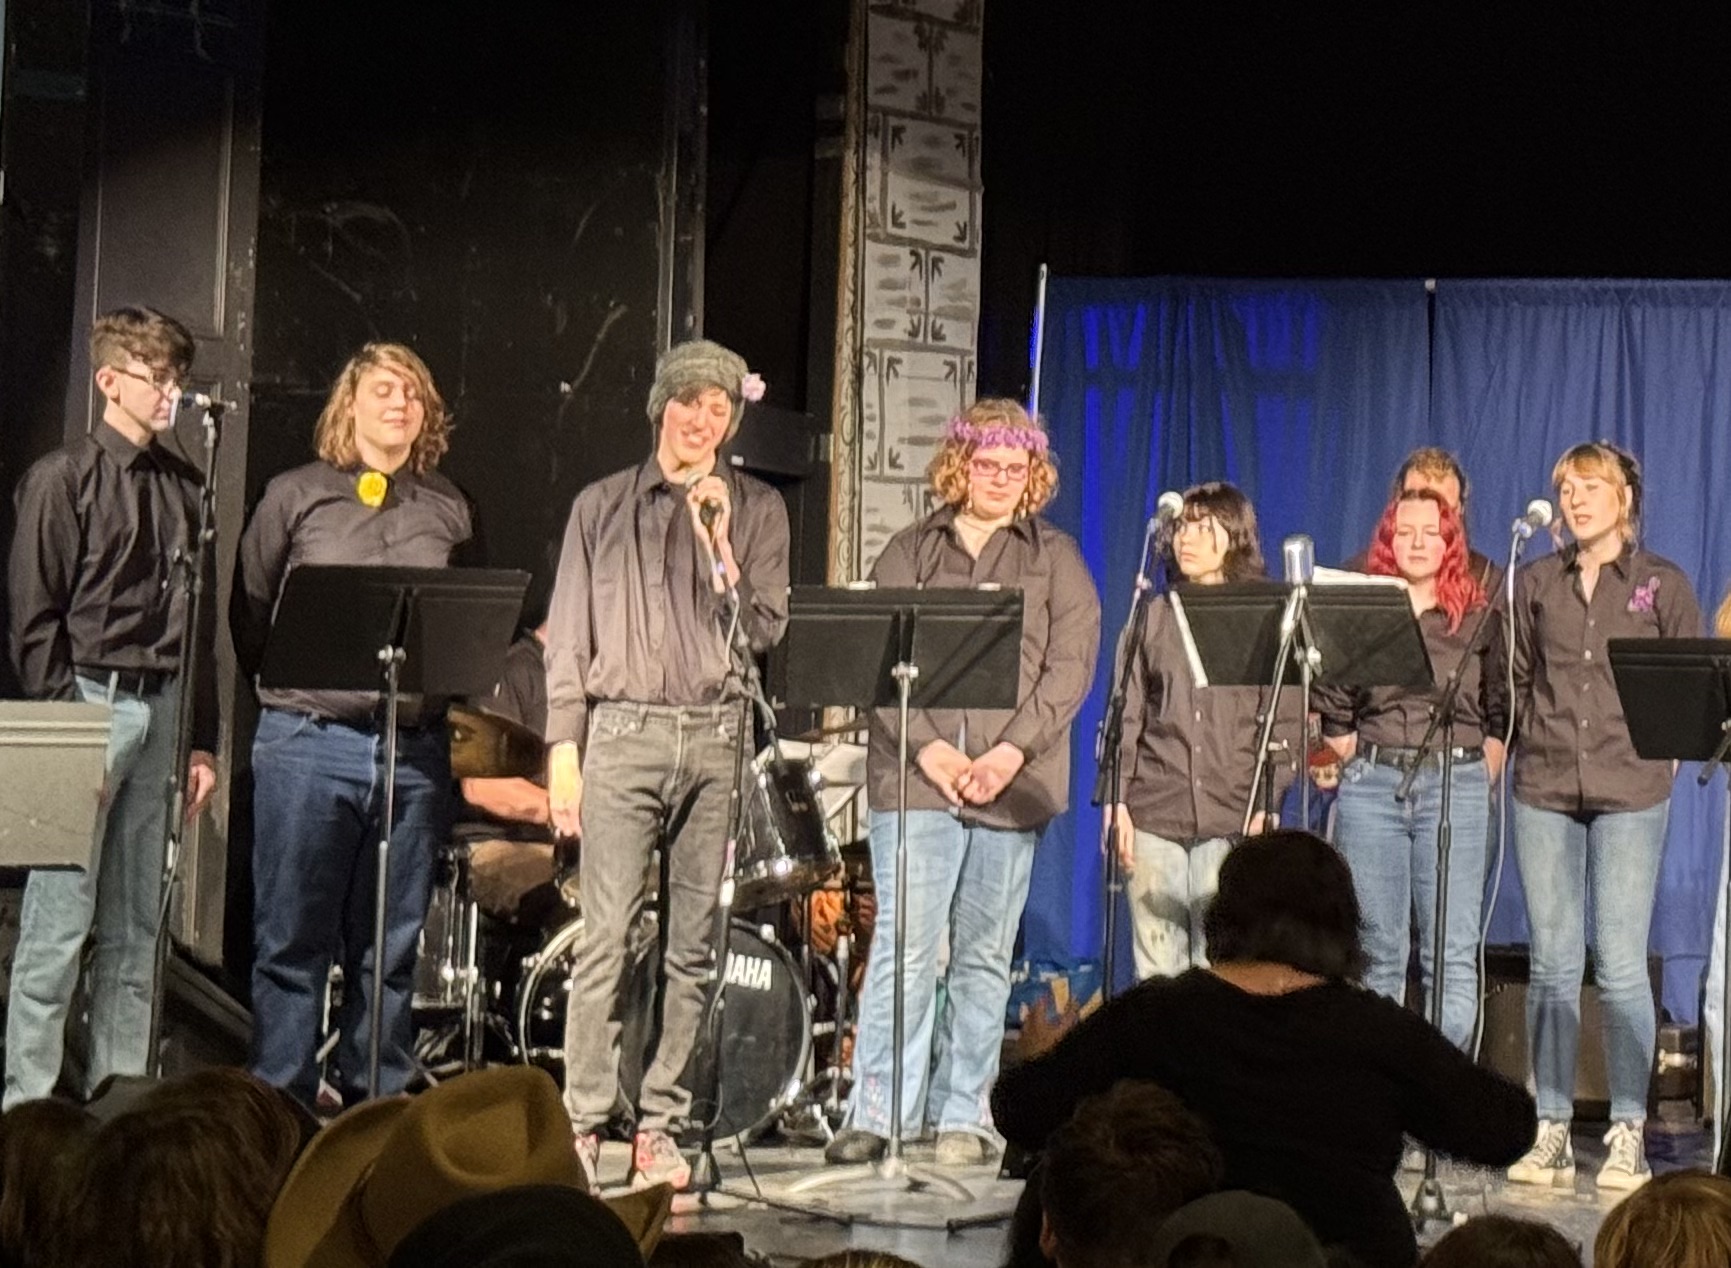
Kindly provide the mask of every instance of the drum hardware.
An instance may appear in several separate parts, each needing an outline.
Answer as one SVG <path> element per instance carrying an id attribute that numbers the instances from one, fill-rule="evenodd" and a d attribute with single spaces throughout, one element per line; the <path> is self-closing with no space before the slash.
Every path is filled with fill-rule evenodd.
<path id="1" fill-rule="evenodd" d="M 500 715 L 452 704 L 446 716 L 451 748 L 451 769 L 454 778 L 518 778 L 535 779 L 544 772 L 546 757 L 544 740 L 531 729 Z"/>
<path id="2" fill-rule="evenodd" d="M 815 743 L 841 736 L 865 734 L 869 729 L 869 721 L 861 716 L 841 722 L 822 725 L 790 738 L 797 743 Z"/>
<path id="3" fill-rule="evenodd" d="M 810 761 L 761 753 L 749 766 L 743 798 L 745 805 L 734 876 L 736 906 L 749 910 L 799 898 L 838 875 L 843 866 L 839 845 L 828 826 L 820 795 L 825 783 Z"/>

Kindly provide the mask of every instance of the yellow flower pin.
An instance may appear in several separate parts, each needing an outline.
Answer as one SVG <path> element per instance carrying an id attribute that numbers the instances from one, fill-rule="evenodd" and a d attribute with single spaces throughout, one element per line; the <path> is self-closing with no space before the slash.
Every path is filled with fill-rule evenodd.
<path id="1" fill-rule="evenodd" d="M 361 473 L 356 482 L 357 496 L 364 505 L 376 509 L 382 506 L 387 494 L 389 483 L 387 477 L 377 471 L 367 470 Z"/>

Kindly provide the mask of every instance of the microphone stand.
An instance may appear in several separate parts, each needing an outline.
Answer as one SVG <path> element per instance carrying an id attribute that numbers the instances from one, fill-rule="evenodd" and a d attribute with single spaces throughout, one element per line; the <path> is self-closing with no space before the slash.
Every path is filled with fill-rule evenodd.
<path id="1" fill-rule="evenodd" d="M 1154 546 L 1163 522 L 1158 514 L 1148 521 L 1126 624 L 1120 634 L 1109 687 L 1107 710 L 1097 729 L 1095 753 L 1097 772 L 1092 804 L 1105 807 L 1106 828 L 1104 833 L 1102 999 L 1111 999 L 1115 991 L 1118 898 L 1122 891 L 1117 808 L 1122 801 L 1122 761 L 1123 719 L 1127 701 L 1129 675 L 1143 638 L 1150 598 L 1156 588 L 1150 576 L 1151 565 L 1157 567 L 1164 582 L 1164 559 Z"/>
<path id="2" fill-rule="evenodd" d="M 1437 749 L 1437 735 L 1442 734 L 1438 823 L 1436 833 L 1436 895 L 1433 903 L 1432 980 L 1426 1016 L 1435 1030 L 1442 1031 L 1446 968 L 1446 940 L 1452 840 L 1452 780 L 1455 756 L 1453 741 L 1455 714 L 1467 664 L 1479 652 L 1484 630 L 1497 604 L 1487 599 L 1477 618 L 1463 650 L 1452 667 L 1439 700 L 1431 706 L 1429 723 L 1394 795 L 1397 803 L 1410 801 L 1414 783 L 1430 754 Z M 1415 1226 L 1421 1229 L 1429 1222 L 1453 1222 L 1437 1173 L 1436 1153 L 1427 1143 L 1424 1147 L 1424 1174 L 1409 1210 Z M 1515 565 L 1528 534 L 1520 532 L 1526 521 L 1520 521 L 1512 536 L 1507 574 L 1511 591 Z"/>
<path id="3" fill-rule="evenodd" d="M 200 655 L 199 632 L 205 600 L 205 562 L 214 537 L 216 456 L 220 440 L 219 420 L 229 403 L 192 397 L 202 414 L 203 475 L 194 530 L 185 548 L 177 550 L 170 561 L 177 583 L 187 595 L 179 652 L 175 741 L 168 774 L 168 804 L 155 930 L 146 1073 L 161 1076 L 161 1038 L 166 999 L 170 942 L 168 924 L 186 823 L 187 791 Z"/>
<path id="4" fill-rule="evenodd" d="M 1308 831 L 1310 820 L 1310 779 L 1308 765 L 1309 716 L 1314 676 L 1320 665 L 1321 656 L 1308 613 L 1308 582 L 1294 581 L 1280 622 L 1281 638 L 1275 658 L 1268 708 L 1261 721 L 1255 752 L 1255 770 L 1242 821 L 1241 832 L 1247 836 L 1256 813 L 1266 771 L 1272 786 L 1270 750 L 1288 663 L 1294 661 L 1298 664 L 1303 709 L 1301 731 L 1306 740 L 1305 749 L 1298 762 L 1300 785 L 1300 822 Z"/>

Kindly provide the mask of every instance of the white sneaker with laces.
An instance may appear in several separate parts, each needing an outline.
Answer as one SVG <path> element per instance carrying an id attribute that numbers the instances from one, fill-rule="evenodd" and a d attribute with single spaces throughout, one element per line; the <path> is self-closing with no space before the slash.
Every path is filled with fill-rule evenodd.
<path id="1" fill-rule="evenodd" d="M 1601 1189 L 1628 1191 L 1639 1188 L 1653 1177 L 1644 1152 L 1643 1122 L 1637 1121 L 1620 1121 L 1612 1124 L 1603 1139 L 1608 1148 L 1607 1160 L 1597 1175 L 1596 1186 Z"/>
<path id="2" fill-rule="evenodd" d="M 1539 1119 L 1534 1145 L 1507 1170 L 1507 1178 L 1512 1183 L 1573 1187 L 1575 1171 L 1569 1122 Z"/>

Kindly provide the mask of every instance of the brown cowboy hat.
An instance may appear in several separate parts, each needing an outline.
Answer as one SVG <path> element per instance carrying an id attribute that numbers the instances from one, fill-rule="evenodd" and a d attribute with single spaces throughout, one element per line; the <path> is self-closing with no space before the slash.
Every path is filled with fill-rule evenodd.
<path id="1" fill-rule="evenodd" d="M 417 1096 L 374 1100 L 343 1113 L 314 1137 L 290 1173 L 272 1208 L 265 1235 L 263 1268 L 383 1268 L 397 1245 L 424 1220 L 464 1198 L 527 1185 L 561 1185 L 588 1191 L 569 1120 L 551 1075 L 533 1066 L 503 1066 L 459 1075 Z M 672 1206 L 672 1188 L 664 1185 L 602 1201 L 622 1221 L 646 1257 L 653 1251 Z"/>

